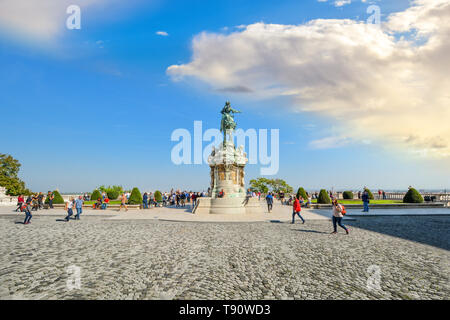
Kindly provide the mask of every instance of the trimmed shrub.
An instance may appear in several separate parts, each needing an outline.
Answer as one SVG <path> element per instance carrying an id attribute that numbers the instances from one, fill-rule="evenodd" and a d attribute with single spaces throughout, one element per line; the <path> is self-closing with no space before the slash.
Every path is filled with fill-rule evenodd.
<path id="1" fill-rule="evenodd" d="M 160 191 L 158 190 L 156 191 L 155 191 L 154 195 L 155 201 L 160 202 L 162 201 L 162 195 Z"/>
<path id="2" fill-rule="evenodd" d="M 97 189 L 95 189 L 92 193 L 90 199 L 91 200 L 96 201 L 97 199 L 102 197 L 102 196 L 99 190 Z"/>
<path id="3" fill-rule="evenodd" d="M 367 191 L 369 195 L 369 199 L 372 200 L 374 200 L 374 197 L 371 191 L 369 190 L 371 189 L 366 188 L 365 191 Z"/>
<path id="4" fill-rule="evenodd" d="M 136 187 L 132 189 L 131 194 L 128 200 L 128 204 L 137 205 L 137 204 L 141 204 L 143 200 L 142 197 L 142 196 L 138 188 Z"/>
<path id="5" fill-rule="evenodd" d="M 110 200 L 115 200 L 119 197 L 120 193 L 119 190 L 108 189 L 107 191 L 107 195 Z"/>
<path id="6" fill-rule="evenodd" d="M 64 200 L 61 195 L 56 189 L 55 191 L 53 191 L 54 198 L 53 200 L 53 204 L 63 204 L 65 203 Z M 48 196 L 47 196 L 44 202 L 45 204 L 49 204 L 49 200 Z"/>
<path id="7" fill-rule="evenodd" d="M 344 191 L 343 194 L 343 199 L 348 199 L 352 200 L 354 197 L 354 195 L 352 191 Z"/>
<path id="8" fill-rule="evenodd" d="M 298 190 L 296 195 L 299 200 L 300 195 L 304 200 L 305 200 L 309 199 L 308 198 L 307 194 L 304 188 L 302 187 L 301 186 Z"/>
<path id="9" fill-rule="evenodd" d="M 322 204 L 330 204 L 331 202 L 331 200 L 329 196 L 327 191 L 325 189 L 321 189 L 319 193 L 319 194 L 318 198 L 317 203 Z"/>
<path id="10" fill-rule="evenodd" d="M 406 194 L 403 199 L 403 202 L 406 203 L 420 203 L 424 202 L 424 200 L 422 196 L 417 190 L 413 188 L 409 188 L 408 192 Z"/>

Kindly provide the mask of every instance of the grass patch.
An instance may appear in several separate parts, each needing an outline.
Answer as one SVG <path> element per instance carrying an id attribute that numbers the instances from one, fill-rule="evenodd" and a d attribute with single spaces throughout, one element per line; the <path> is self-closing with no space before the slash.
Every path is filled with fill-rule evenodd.
<path id="1" fill-rule="evenodd" d="M 112 200 L 114 201 L 110 201 L 109 204 L 121 204 L 121 201 L 119 200 Z M 96 201 L 85 201 L 84 204 L 87 205 L 92 205 L 96 203 Z"/>
<path id="2" fill-rule="evenodd" d="M 368 204 L 392 204 L 403 203 L 403 201 L 401 200 L 370 200 L 370 203 Z M 358 204 L 362 205 L 363 204 L 362 200 L 357 199 L 353 200 L 343 200 L 339 199 L 338 202 L 345 205 L 346 204 Z M 312 202 L 313 203 L 317 203 L 317 199 L 313 199 Z"/>

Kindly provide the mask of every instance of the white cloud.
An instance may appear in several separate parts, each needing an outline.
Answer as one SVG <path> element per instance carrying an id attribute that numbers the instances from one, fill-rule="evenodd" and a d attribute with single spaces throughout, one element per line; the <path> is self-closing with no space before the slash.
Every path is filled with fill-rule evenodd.
<path id="1" fill-rule="evenodd" d="M 345 146 L 351 143 L 351 139 L 348 138 L 344 136 L 329 136 L 331 137 L 327 137 L 311 141 L 309 144 L 311 148 L 316 149 L 324 149 L 337 148 Z"/>
<path id="2" fill-rule="evenodd" d="M 450 0 L 417 0 L 407 10 L 390 16 L 387 23 L 379 27 L 352 20 L 314 20 L 304 25 L 283 25 L 256 23 L 231 34 L 202 33 L 193 39 L 193 57 L 191 63 L 169 66 L 168 72 L 175 80 L 194 76 L 216 88 L 246 87 L 249 97 L 260 99 L 283 96 L 289 97 L 292 104 L 297 110 L 311 112 L 333 119 L 338 128 L 334 135 L 346 137 L 345 141 L 368 141 L 427 156 L 450 157 L 450 57 Z M 408 41 L 397 37 L 398 32 L 416 32 L 417 38 Z M 312 144 L 322 146 L 327 144 L 321 141 Z"/>
<path id="3" fill-rule="evenodd" d="M 168 36 L 169 34 L 167 32 L 163 31 L 157 31 L 156 34 L 162 36 Z"/>
<path id="4" fill-rule="evenodd" d="M 349 4 L 351 4 L 351 0 L 335 0 L 334 2 L 334 6 L 339 7 Z M 319 2 L 326 2 L 329 0 L 316 0 Z M 362 2 L 365 2 L 365 0 L 362 0 Z"/>
<path id="5" fill-rule="evenodd" d="M 141 0 L 129 0 L 125 2 L 118 0 L 85 0 L 81 1 L 65 0 L 0 0 L 0 32 L 14 38 L 34 42 L 55 42 L 66 30 L 66 20 L 70 15 L 66 11 L 70 5 L 78 5 L 81 9 L 81 29 L 85 28 L 83 22 L 86 13 L 92 14 L 94 12 L 100 19 L 118 14 L 122 16 L 129 12 L 125 9 L 138 7 L 138 5 L 145 2 Z"/>
<path id="6" fill-rule="evenodd" d="M 62 33 L 65 29 L 66 18 L 69 16 L 66 12 L 67 7 L 73 3 L 73 1 L 67 0 L 41 0 L 37 1 L 23 0 L 0 0 L 0 30 L 12 32 L 16 35 L 31 39 L 50 40 Z M 82 8 L 97 4 L 106 0 L 84 0 L 82 4 Z"/>
<path id="7" fill-rule="evenodd" d="M 336 0 L 334 3 L 334 4 L 336 7 L 340 7 L 348 4 L 351 4 L 351 0 Z"/>

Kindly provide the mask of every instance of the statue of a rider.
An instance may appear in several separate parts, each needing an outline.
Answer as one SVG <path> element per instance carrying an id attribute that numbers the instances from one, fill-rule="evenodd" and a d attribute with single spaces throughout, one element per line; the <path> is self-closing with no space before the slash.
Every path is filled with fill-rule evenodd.
<path id="1" fill-rule="evenodd" d="M 227 136 L 229 136 L 229 140 L 232 141 L 232 134 L 234 130 L 236 127 L 236 123 L 234 120 L 234 113 L 241 113 L 241 112 L 232 108 L 229 101 L 227 101 L 221 112 L 222 115 L 220 131 L 224 134 L 224 145 L 227 140 Z"/>

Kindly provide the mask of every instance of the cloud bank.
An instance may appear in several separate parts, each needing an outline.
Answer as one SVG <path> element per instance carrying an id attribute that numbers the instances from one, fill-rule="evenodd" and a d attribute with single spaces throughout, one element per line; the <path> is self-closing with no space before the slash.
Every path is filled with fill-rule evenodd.
<path id="1" fill-rule="evenodd" d="M 66 11 L 70 5 L 78 5 L 81 9 L 81 26 L 83 30 L 83 19 L 84 13 L 97 13 L 99 18 L 110 15 L 114 12 L 119 11 L 123 14 L 126 7 L 136 7 L 145 1 L 139 0 L 130 0 L 126 1 L 116 0 L 85 0 L 81 1 L 65 0 L 0 0 L 0 32 L 17 38 L 22 40 L 36 42 L 53 42 L 61 36 L 66 29 L 66 21 L 69 15 Z"/>
<path id="2" fill-rule="evenodd" d="M 429 157 L 450 158 L 450 0 L 416 0 L 404 11 L 390 15 L 380 27 L 353 20 L 314 20 L 302 25 L 287 25 L 254 23 L 232 34 L 202 33 L 195 37 L 192 44 L 193 52 L 192 61 L 186 64 L 169 66 L 167 72 L 175 80 L 193 77 L 201 80 L 218 90 L 229 88 L 245 88 L 249 96 L 258 99 L 278 97 L 289 97 L 294 110 L 315 113 L 334 120 L 332 135 L 311 143 L 313 147 L 322 147 L 329 144 L 344 145 L 351 141 L 370 141 L 394 148 Z"/>

